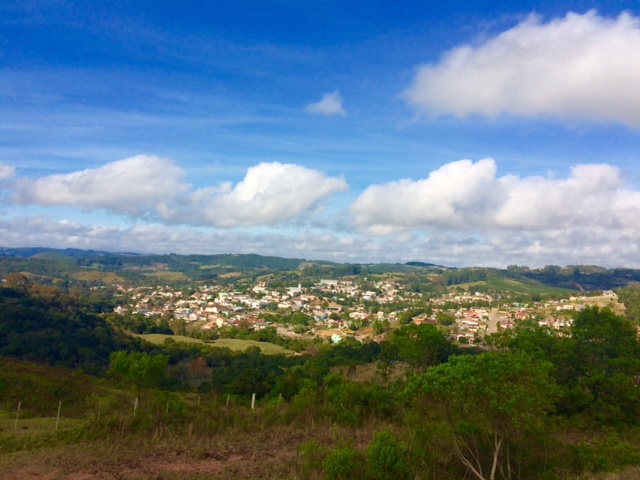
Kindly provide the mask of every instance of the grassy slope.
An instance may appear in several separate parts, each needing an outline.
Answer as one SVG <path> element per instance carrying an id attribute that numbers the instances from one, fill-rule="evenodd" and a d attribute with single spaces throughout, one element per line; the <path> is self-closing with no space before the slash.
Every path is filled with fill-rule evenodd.
<path id="1" fill-rule="evenodd" d="M 220 339 L 206 343 L 215 347 L 228 348 L 234 351 L 244 351 L 248 348 L 254 346 L 260 348 L 263 354 L 268 355 L 280 355 L 278 354 L 290 355 L 295 353 L 278 345 L 270 343 L 251 340 L 233 339 Z M 196 343 L 203 343 L 202 340 L 178 335 L 150 334 L 136 334 L 135 336 L 155 344 L 163 344 L 166 339 L 172 339 L 177 342 Z"/>
<path id="2" fill-rule="evenodd" d="M 379 419 L 356 427 L 345 428 L 326 421 L 309 422 L 306 410 L 296 410 L 295 405 L 271 401 L 259 402 L 255 410 L 250 410 L 248 399 L 233 398 L 230 407 L 223 395 L 180 395 L 187 407 L 180 413 L 172 403 L 172 412 L 165 412 L 165 404 L 179 395 L 146 391 L 141 407 L 143 414 L 133 415 L 130 408 L 133 392 L 117 388 L 115 384 L 67 370 L 0 358 L 0 399 L 3 403 L 0 414 L 0 480 L 21 480 L 27 478 L 68 479 L 104 479 L 119 478 L 125 480 L 150 478 L 203 480 L 207 478 L 226 479 L 246 478 L 319 480 L 323 478 L 322 461 L 332 449 L 349 444 L 363 453 L 375 433 L 387 429 L 393 429 L 398 437 L 403 438 L 412 432 L 392 422 L 387 424 Z M 90 419 L 89 404 L 72 416 L 64 408 L 59 430 L 55 432 L 55 416 L 60 395 L 74 395 L 79 406 L 86 396 L 93 397 L 97 391 L 102 399 L 102 422 Z M 39 392 L 40 405 L 49 405 L 38 415 L 20 417 L 18 432 L 13 430 L 16 409 L 12 401 L 32 390 Z M 620 472 L 579 477 L 570 473 L 552 478 L 568 480 L 627 480 L 639 478 L 640 467 L 628 467 Z M 430 476 L 425 469 L 415 478 L 454 478 L 450 474 Z M 372 372 L 356 371 L 353 380 L 364 380 Z M 574 442 L 582 441 L 584 435 L 577 432 Z M 437 441 L 433 448 L 443 450 Z"/>
<path id="3" fill-rule="evenodd" d="M 280 354 L 289 355 L 293 354 L 294 352 L 277 345 L 265 342 L 260 342 L 252 340 L 230 339 L 219 339 L 212 342 L 213 346 L 228 348 L 237 351 L 243 351 L 252 346 L 259 347 L 264 355 L 276 355 Z"/>
<path id="4" fill-rule="evenodd" d="M 176 342 L 189 343 L 203 343 L 202 340 L 184 336 L 179 335 L 175 335 L 157 334 L 133 334 L 133 336 L 137 337 L 154 344 L 159 345 L 163 344 L 166 339 L 171 339 Z"/>
<path id="5" fill-rule="evenodd" d="M 549 286 L 532 281 L 522 281 L 495 276 L 483 281 L 468 282 L 447 286 L 448 290 L 453 290 L 460 288 L 469 291 L 473 291 L 474 287 L 488 287 L 500 292 L 510 292 L 516 294 L 523 294 L 540 295 L 557 293 L 555 294 L 576 294 L 576 291 Z"/>
<path id="6" fill-rule="evenodd" d="M 16 412 L 18 402 L 21 402 L 21 417 L 26 418 L 34 416 L 55 416 L 60 401 L 63 401 L 64 411 L 67 416 L 83 415 L 84 409 L 84 398 L 98 391 L 97 379 L 78 372 L 73 372 L 65 368 L 51 367 L 41 364 L 16 360 L 0 357 L 0 410 Z"/>

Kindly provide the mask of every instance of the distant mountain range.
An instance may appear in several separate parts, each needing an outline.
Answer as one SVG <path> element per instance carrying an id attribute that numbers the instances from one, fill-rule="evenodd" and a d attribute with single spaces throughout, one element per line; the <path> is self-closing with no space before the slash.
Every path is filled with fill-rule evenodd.
<path id="1" fill-rule="evenodd" d="M 42 281 L 88 282 L 96 284 L 120 282 L 136 284 L 166 282 L 180 283 L 218 281 L 236 281 L 239 277 L 256 279 L 266 275 L 279 275 L 286 281 L 320 278 L 396 274 L 412 275 L 417 283 L 433 282 L 445 287 L 468 284 L 491 285 L 495 288 L 507 288 L 508 284 L 537 285 L 581 291 L 612 289 L 624 287 L 633 282 L 640 282 L 640 270 L 627 268 L 608 269 L 592 265 L 564 266 L 551 265 L 535 269 L 515 265 L 502 269 L 476 267 L 454 268 L 418 261 L 390 264 L 352 264 L 248 254 L 188 255 L 169 254 L 154 255 L 125 252 L 116 253 L 107 251 L 37 247 L 9 248 L 0 248 L 0 275 L 5 276 L 10 273 L 19 272 L 35 276 Z"/>

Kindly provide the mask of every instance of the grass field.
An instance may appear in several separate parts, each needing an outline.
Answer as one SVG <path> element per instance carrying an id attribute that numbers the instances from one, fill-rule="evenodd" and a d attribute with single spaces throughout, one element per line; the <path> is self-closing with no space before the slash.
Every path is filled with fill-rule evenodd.
<path id="1" fill-rule="evenodd" d="M 56 416 L 57 412 L 53 411 L 51 417 L 21 418 L 16 422 L 16 412 L 10 413 L 4 412 L 0 412 L 0 437 L 9 435 L 24 436 L 45 433 L 56 432 Z M 57 427 L 57 431 L 62 431 L 71 429 L 81 426 L 85 421 L 81 419 L 66 418 L 61 414 Z"/>
<path id="2" fill-rule="evenodd" d="M 248 348 L 254 346 L 260 348 L 261 352 L 266 355 L 280 355 L 278 354 L 290 355 L 295 353 L 278 345 L 270 343 L 251 340 L 233 339 L 220 339 L 206 343 L 216 347 L 227 348 L 234 351 L 244 351 Z M 166 339 L 170 338 L 177 342 L 194 343 L 203 343 L 202 340 L 178 335 L 150 334 L 135 334 L 134 336 L 138 337 L 155 344 L 163 344 Z"/>
<path id="3" fill-rule="evenodd" d="M 93 282 L 100 281 L 108 285 L 113 284 L 122 283 L 126 283 L 126 280 L 113 273 L 109 272 L 91 271 L 85 271 L 72 274 L 71 277 L 78 280 L 89 282 Z"/>
<path id="4" fill-rule="evenodd" d="M 209 343 L 217 347 L 228 348 L 235 351 L 243 351 L 252 346 L 259 347 L 263 354 L 268 355 L 276 355 L 280 354 L 289 355 L 293 354 L 294 352 L 277 345 L 271 343 L 254 341 L 255 340 L 227 339 L 219 339 Z"/>
<path id="5" fill-rule="evenodd" d="M 160 345 L 164 343 L 166 339 L 170 338 L 176 342 L 191 343 L 203 343 L 202 340 L 184 336 L 178 335 L 154 334 L 133 334 L 133 336 L 143 339 L 151 343 L 155 344 Z"/>
<path id="6" fill-rule="evenodd" d="M 157 271 L 150 273 L 145 273 L 146 277 L 151 277 L 158 280 L 171 282 L 176 281 L 185 281 L 189 279 L 184 274 L 180 272 L 162 271 Z"/>

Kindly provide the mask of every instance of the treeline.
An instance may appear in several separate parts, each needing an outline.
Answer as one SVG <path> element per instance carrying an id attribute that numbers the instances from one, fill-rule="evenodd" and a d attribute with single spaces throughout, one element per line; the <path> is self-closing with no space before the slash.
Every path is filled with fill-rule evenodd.
<path id="1" fill-rule="evenodd" d="M 18 258 L 14 257 L 0 256 L 0 277 L 5 277 L 13 273 L 25 272 L 39 277 L 40 282 L 51 282 L 55 280 L 64 279 L 68 278 L 70 274 L 78 270 L 73 265 L 51 260 L 28 258 Z"/>
<path id="2" fill-rule="evenodd" d="M 132 350 L 140 348 L 138 341 L 112 328 L 97 312 L 103 308 L 102 300 L 66 294 L 57 288 L 36 283 L 19 274 L 10 274 L 0 290 L 0 355 L 23 360 L 30 360 L 56 366 L 63 366 L 99 374 L 108 367 L 110 354 L 114 351 L 125 349 Z"/>
<path id="3" fill-rule="evenodd" d="M 608 269 L 592 266 L 570 266 L 562 267 L 554 265 L 549 265 L 542 268 L 534 269 L 524 266 L 510 265 L 506 270 L 491 268 L 468 268 L 452 269 L 442 272 L 436 281 L 448 286 L 477 282 L 496 283 L 496 279 L 510 279 L 523 283 L 524 290 L 530 290 L 537 285 L 569 290 L 579 291 L 609 290 L 625 287 L 631 283 L 640 281 L 640 270 L 624 268 Z"/>
<path id="4" fill-rule="evenodd" d="M 640 281 L 640 270 L 624 268 L 606 269 L 600 267 L 588 266 L 573 266 L 561 267 L 554 265 L 550 265 L 539 269 L 524 269 L 521 273 L 522 276 L 539 282 L 543 284 L 561 288 L 584 291 L 603 290 L 610 290 L 625 287 L 630 283 Z"/>

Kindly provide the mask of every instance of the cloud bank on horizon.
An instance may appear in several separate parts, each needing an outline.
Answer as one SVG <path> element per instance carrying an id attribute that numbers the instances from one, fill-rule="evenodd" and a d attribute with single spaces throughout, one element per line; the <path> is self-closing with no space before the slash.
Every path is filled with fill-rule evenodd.
<path id="1" fill-rule="evenodd" d="M 619 168 L 605 164 L 575 165 L 567 178 L 507 175 L 497 176 L 498 164 L 491 158 L 477 161 L 462 160 L 446 164 L 417 180 L 404 179 L 370 186 L 356 198 L 348 209 L 347 220 L 330 215 L 323 221 L 334 233 L 288 236 L 283 232 L 277 235 L 279 247 L 268 246 L 268 235 L 260 234 L 261 250 L 274 254 L 317 252 L 328 258 L 364 259 L 362 255 L 381 256 L 393 244 L 411 246 L 415 256 L 419 244 L 455 265 L 454 251 L 486 251 L 485 261 L 493 262 L 491 249 L 497 262 L 505 249 L 522 257 L 536 253 L 550 259 L 561 245 L 566 257 L 597 258 L 602 256 L 628 263 L 627 255 L 635 255 L 640 214 L 640 191 L 631 189 Z M 148 244 L 152 251 L 174 251 L 170 239 L 174 239 L 184 253 L 213 235 L 217 245 L 248 248 L 256 243 L 250 233 L 172 231 L 173 227 L 205 226 L 232 231 L 237 227 L 258 226 L 277 227 L 294 221 L 310 228 L 323 212 L 317 207 L 348 188 L 345 178 L 331 177 L 322 172 L 293 164 L 265 163 L 250 168 L 242 181 L 233 186 L 229 181 L 220 181 L 216 187 L 195 188 L 183 181 L 184 171 L 173 161 L 147 155 L 140 155 L 92 169 L 31 179 L 19 177 L 8 190 L 14 203 L 45 207 L 72 206 L 86 211 L 97 209 L 147 222 L 147 226 L 129 228 L 84 226 L 75 222 L 27 221 L 26 227 L 47 225 L 47 233 L 71 231 L 69 238 L 85 239 L 85 247 L 97 248 L 95 239 L 103 237 L 100 248 L 108 248 L 105 238 L 118 238 L 118 244 L 134 251 Z M 11 238 L 25 229 L 25 225 L 5 229 L 5 238 Z M 169 238 L 143 241 L 150 231 Z M 224 238 L 244 238 L 239 243 Z M 329 245 L 342 247 L 331 252 Z"/>
<path id="2" fill-rule="evenodd" d="M 569 264 L 640 267 L 640 175 L 637 153 L 640 119 L 640 17 L 626 11 L 610 18 L 593 11 L 548 18 L 534 14 L 507 28 L 470 37 L 425 62 L 419 47 L 406 61 L 415 74 L 402 77 L 396 64 L 381 72 L 397 81 L 397 89 L 385 100 L 366 63 L 355 65 L 353 73 L 315 80 L 308 74 L 286 108 L 281 97 L 268 98 L 278 108 L 258 102 L 247 107 L 248 92 L 233 85 L 215 85 L 228 93 L 230 104 L 191 114 L 165 106 L 186 108 L 180 89 L 156 88 L 164 104 L 136 105 L 145 115 L 112 105 L 101 111 L 164 129 L 113 131 L 95 115 L 91 135 L 110 137 L 116 146 L 106 151 L 100 139 L 72 137 L 80 128 L 69 128 L 68 145 L 48 144 L 28 151 L 40 161 L 26 159 L 31 129 L 23 109 L 0 105 L 0 116 L 21 121 L 0 120 L 7 147 L 0 146 L 0 187 L 3 210 L 0 214 L 0 232 L 5 246 L 50 246 L 161 253 L 252 253 L 353 262 L 420 260 L 454 266 L 485 266 Z M 306 54 L 260 43 L 261 54 L 309 64 Z M 257 72 L 238 74 L 244 81 L 252 75 L 286 81 L 263 63 Z M 181 152 L 180 145 L 196 138 L 201 150 L 214 150 L 204 162 L 198 149 Z M 0 72 L 0 99 L 23 87 L 11 85 Z M 328 63 L 334 53 L 319 49 L 320 63 Z M 26 94 L 29 102 L 41 102 L 40 90 Z M 59 96 L 51 94 L 44 103 L 58 108 Z M 580 146 L 602 141 L 601 151 Z M 72 104 L 73 116 L 89 109 Z M 60 167 L 45 158 L 66 158 Z M 314 104 L 304 100 L 326 91 Z M 178 130 L 186 117 L 190 130 Z M 246 72 L 250 68 L 240 62 L 236 70 Z M 199 107 L 209 97 L 196 96 Z M 455 129 L 464 133 L 448 137 Z"/>

